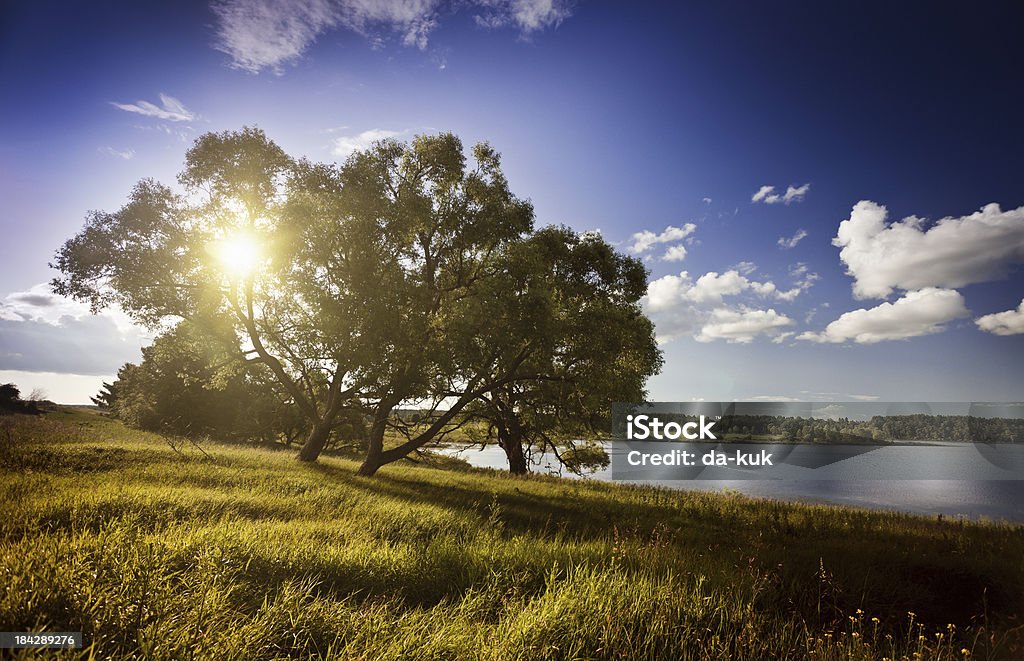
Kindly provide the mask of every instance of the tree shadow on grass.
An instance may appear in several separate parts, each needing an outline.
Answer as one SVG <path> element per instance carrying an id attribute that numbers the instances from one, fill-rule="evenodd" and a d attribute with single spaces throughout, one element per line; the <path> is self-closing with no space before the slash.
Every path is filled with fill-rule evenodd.
<path id="1" fill-rule="evenodd" d="M 481 474 L 479 487 L 466 486 L 475 476 L 461 472 L 445 480 L 418 479 L 414 471 L 363 478 L 342 467 L 317 463 L 309 468 L 329 479 L 363 493 L 419 504 L 428 503 L 491 520 L 496 515 L 507 534 L 528 534 L 537 538 L 579 540 L 620 540 L 625 538 L 652 543 L 659 526 L 670 533 L 662 552 L 684 558 L 702 557 L 700 570 L 732 570 L 734 581 L 745 582 L 744 570 L 767 577 L 774 586 L 759 601 L 763 609 L 797 609 L 808 616 L 819 600 L 821 587 L 818 575 L 823 562 L 830 572 L 836 613 L 862 608 L 885 617 L 904 617 L 907 610 L 914 610 L 922 620 L 944 626 L 948 621 L 964 625 L 977 616 L 1013 619 L 1024 607 L 1024 579 L 1010 566 L 946 553 L 954 536 L 974 546 L 998 543 L 1006 554 L 1018 555 L 1024 547 L 1023 532 L 954 525 L 896 515 L 880 526 L 872 513 L 840 509 L 810 512 L 801 525 L 786 518 L 801 505 L 681 492 L 666 494 L 663 502 L 624 501 L 613 491 L 575 483 L 560 485 L 540 480 Z"/>

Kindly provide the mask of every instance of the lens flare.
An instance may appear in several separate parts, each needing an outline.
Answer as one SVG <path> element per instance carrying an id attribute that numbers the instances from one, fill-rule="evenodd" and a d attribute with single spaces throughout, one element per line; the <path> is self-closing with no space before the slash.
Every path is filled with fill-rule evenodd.
<path id="1" fill-rule="evenodd" d="M 252 274 L 259 265 L 263 257 L 260 243 L 253 237 L 248 234 L 239 233 L 225 238 L 215 243 L 212 251 L 216 257 L 220 266 L 228 275 L 236 277 L 246 277 Z"/>

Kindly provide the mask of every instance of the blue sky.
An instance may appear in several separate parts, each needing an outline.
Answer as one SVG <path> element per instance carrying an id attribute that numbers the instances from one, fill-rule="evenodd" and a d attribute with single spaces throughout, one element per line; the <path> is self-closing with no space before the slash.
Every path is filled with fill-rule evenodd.
<path id="1" fill-rule="evenodd" d="M 290 153 L 333 162 L 377 136 L 408 138 L 423 132 L 454 131 L 468 144 L 487 139 L 500 151 L 512 188 L 535 204 L 538 224 L 559 223 L 592 230 L 646 261 L 653 282 L 645 303 L 664 344 L 666 369 L 649 383 L 653 399 L 1014 401 L 1024 399 L 1024 121 L 1024 52 L 1017 46 L 1024 10 L 1019 3 L 636 3 L 545 0 L 308 0 L 274 3 L 233 0 L 213 3 L 7 3 L 0 17 L 0 287 L 0 380 L 45 389 L 53 400 L 81 403 L 126 360 L 137 360 L 146 335 L 116 312 L 90 318 L 81 307 L 47 294 L 48 262 L 56 248 L 79 229 L 89 209 L 117 209 L 136 180 L 150 176 L 171 184 L 191 141 L 204 132 L 258 125 Z"/>

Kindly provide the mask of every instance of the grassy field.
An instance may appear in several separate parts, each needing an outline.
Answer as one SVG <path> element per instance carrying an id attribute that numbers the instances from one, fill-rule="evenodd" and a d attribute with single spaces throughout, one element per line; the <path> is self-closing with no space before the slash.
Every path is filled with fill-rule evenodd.
<path id="1" fill-rule="evenodd" d="M 395 464 L 371 479 L 354 476 L 355 462 L 328 458 L 315 465 L 300 464 L 288 453 L 212 444 L 174 448 L 160 436 L 136 432 L 93 414 L 81 413 L 0 417 L 2 508 L 0 512 L 0 630 L 82 630 L 88 649 L 62 654 L 86 658 L 247 659 L 330 657 L 349 659 L 466 659 L 1023 658 L 1024 649 L 1024 529 L 1002 524 L 977 524 L 847 509 L 752 500 L 733 494 L 704 494 L 535 477 L 516 479 L 494 472 Z"/>

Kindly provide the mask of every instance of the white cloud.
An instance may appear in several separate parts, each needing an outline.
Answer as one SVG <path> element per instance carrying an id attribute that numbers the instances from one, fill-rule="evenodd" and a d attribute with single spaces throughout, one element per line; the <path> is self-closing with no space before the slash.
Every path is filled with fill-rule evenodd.
<path id="1" fill-rule="evenodd" d="M 774 186 L 765 185 L 760 187 L 758 191 L 752 196 L 751 201 L 756 203 L 757 202 L 765 200 L 774 190 Z"/>
<path id="2" fill-rule="evenodd" d="M 655 312 L 671 309 L 680 303 L 687 301 L 686 294 L 693 286 L 692 280 L 686 271 L 682 271 L 679 275 L 666 275 L 649 283 L 646 296 L 644 298 L 645 306 Z"/>
<path id="3" fill-rule="evenodd" d="M 855 298 L 885 298 L 895 289 L 910 291 L 931 287 L 954 288 L 1004 277 L 1012 267 L 1024 261 L 1024 207 L 1003 212 L 997 204 L 990 204 L 968 216 L 943 218 L 929 228 L 925 228 L 923 219 L 912 216 L 887 224 L 887 208 L 867 200 L 855 204 L 849 218 L 840 223 L 833 245 L 841 248 L 840 258 L 847 267 L 847 273 L 854 277 L 853 291 Z"/>
<path id="4" fill-rule="evenodd" d="M 649 283 L 646 301 L 652 310 L 663 310 L 682 302 L 701 304 L 717 304 L 726 296 L 732 296 L 748 291 L 761 296 L 773 296 L 782 300 L 791 300 L 802 291 L 802 287 L 787 291 L 779 290 L 772 281 L 761 282 L 750 280 L 736 270 L 729 270 L 721 274 L 714 271 L 703 274 L 694 282 L 685 270 L 678 275 L 666 275 Z"/>
<path id="5" fill-rule="evenodd" d="M 909 293 L 893 303 L 885 302 L 873 308 L 857 310 L 845 313 L 830 323 L 822 333 L 804 332 L 797 338 L 823 343 L 841 343 L 851 341 L 864 344 L 928 335 L 942 331 L 945 323 L 967 316 L 969 313 L 959 292 L 946 289 L 929 288 Z"/>
<path id="6" fill-rule="evenodd" d="M 402 45 L 423 50 L 428 47 L 431 33 L 438 27 L 441 15 L 465 9 L 481 12 L 474 16 L 478 24 L 493 28 L 511 26 L 526 34 L 556 26 L 572 14 L 568 0 L 323 0 L 214 0 L 212 7 L 217 19 L 215 48 L 231 56 L 232 67 L 255 73 L 268 69 L 280 75 L 284 65 L 297 62 L 311 45 L 323 34 L 334 29 L 345 28 L 367 37 L 377 49 L 385 43 L 384 34 L 395 34 Z"/>
<path id="7" fill-rule="evenodd" d="M 364 151 L 377 141 L 401 135 L 405 131 L 396 131 L 381 129 L 371 129 L 352 136 L 342 136 L 335 139 L 332 143 L 332 151 L 335 155 L 345 158 L 357 151 Z"/>
<path id="8" fill-rule="evenodd" d="M 667 249 L 662 258 L 663 261 L 674 262 L 683 261 L 687 255 L 687 251 L 685 247 L 681 245 L 674 245 L 676 246 L 671 246 Z"/>
<path id="9" fill-rule="evenodd" d="M 704 274 L 694 281 L 685 270 L 676 275 L 667 275 L 650 282 L 642 304 L 656 325 L 659 342 L 664 343 L 685 335 L 697 333 L 707 341 L 734 331 L 741 337 L 743 328 L 750 328 L 753 324 L 786 319 L 788 324 L 792 321 L 772 311 L 751 310 L 745 307 L 733 309 L 721 306 L 723 298 L 746 294 L 749 300 L 751 295 L 762 298 L 771 297 L 778 300 L 791 301 L 804 290 L 799 286 L 785 291 L 779 290 L 772 281 L 759 282 L 751 280 L 734 269 L 721 273 L 712 271 Z M 765 315 L 748 314 L 752 312 L 765 312 Z M 766 317 L 768 311 L 773 317 Z"/>
<path id="10" fill-rule="evenodd" d="M 305 50 L 322 32 L 337 25 L 333 4 L 325 0 L 292 0 L 288 2 L 274 2 L 270 0 L 227 0 L 211 4 L 218 21 L 215 48 L 231 56 L 233 67 L 256 73 L 267 67 L 279 72 L 282 64 L 297 60 Z"/>
<path id="11" fill-rule="evenodd" d="M 777 242 L 778 246 L 783 249 L 793 249 L 801 240 L 807 236 L 807 232 L 803 229 L 798 229 L 796 233 L 791 238 L 780 237 Z"/>
<path id="12" fill-rule="evenodd" d="M 633 234 L 631 238 L 633 242 L 626 250 L 635 254 L 640 254 L 649 250 L 654 246 L 658 244 L 668 243 L 684 239 L 693 233 L 696 229 L 696 225 L 692 223 L 688 223 L 680 227 L 668 226 L 664 231 L 658 234 L 652 231 L 646 230 Z"/>
<path id="13" fill-rule="evenodd" d="M 723 296 L 736 295 L 750 287 L 750 281 L 735 271 L 726 271 L 725 273 L 709 272 L 699 277 L 696 282 L 685 295 L 688 300 L 698 303 L 719 302 Z"/>
<path id="14" fill-rule="evenodd" d="M 694 338 L 699 342 L 709 342 L 717 340 L 724 340 L 730 343 L 748 343 L 760 335 L 777 335 L 783 329 L 794 324 L 793 320 L 784 315 L 777 313 L 774 309 L 764 310 L 733 310 L 726 308 L 720 308 L 712 311 L 709 322 L 702 327 L 700 333 Z"/>
<path id="15" fill-rule="evenodd" d="M 799 202 L 803 200 L 810 188 L 810 182 L 799 186 L 789 185 L 784 193 L 780 194 L 774 192 L 776 187 L 768 185 L 761 186 L 751 199 L 752 203 L 762 202 L 766 204 L 773 204 L 782 203 L 787 205 L 793 202 Z"/>
<path id="16" fill-rule="evenodd" d="M 998 335 L 1006 336 L 1011 335 L 1024 334 L 1024 299 L 1018 307 L 1018 308 L 983 316 L 975 320 L 976 325 L 982 330 L 988 332 Z"/>
<path id="17" fill-rule="evenodd" d="M 101 153 L 125 160 L 132 160 L 135 155 L 135 151 L 131 148 L 124 150 L 117 150 L 111 147 L 107 146 L 99 149 Z"/>
<path id="18" fill-rule="evenodd" d="M 705 197 L 701 199 L 704 203 L 710 205 L 713 201 L 713 199 L 709 197 Z"/>
<path id="19" fill-rule="evenodd" d="M 195 120 L 195 115 L 185 107 L 181 101 L 174 97 L 161 93 L 160 98 L 161 106 L 147 101 L 140 100 L 133 104 L 110 102 L 115 107 L 125 111 L 174 122 L 185 122 Z"/>

